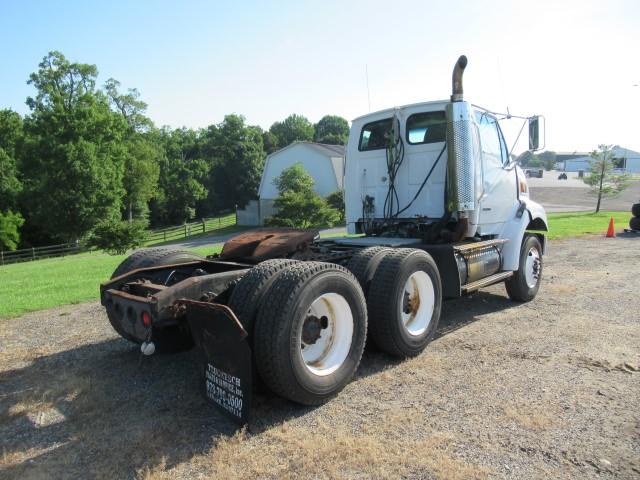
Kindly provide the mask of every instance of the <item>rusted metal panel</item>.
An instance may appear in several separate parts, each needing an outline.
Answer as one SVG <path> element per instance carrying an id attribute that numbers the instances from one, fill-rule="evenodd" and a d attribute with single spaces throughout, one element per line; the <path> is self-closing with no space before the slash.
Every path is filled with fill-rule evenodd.
<path id="1" fill-rule="evenodd" d="M 251 350 L 246 339 L 247 333 L 232 310 L 226 305 L 188 300 L 182 300 L 177 303 L 186 310 L 186 317 L 195 341 L 199 348 L 202 356 L 202 388 L 206 399 L 236 421 L 243 423 L 248 423 L 251 404 L 252 390 L 252 371 Z"/>
<path id="2" fill-rule="evenodd" d="M 201 300 L 206 298 L 214 299 L 228 289 L 230 284 L 246 273 L 249 269 L 244 268 L 230 271 L 191 277 L 184 280 L 172 286 L 160 289 L 155 294 L 136 295 L 124 290 L 129 284 L 122 285 L 123 291 L 113 288 L 102 291 L 101 303 L 110 310 L 115 320 L 123 325 L 131 323 L 127 315 L 128 310 L 134 311 L 137 320 L 143 309 L 151 313 L 153 325 L 169 325 L 181 320 L 185 313 L 185 306 L 179 302 L 185 299 Z M 136 285 L 137 280 L 131 283 Z"/>
<path id="3" fill-rule="evenodd" d="M 314 229 L 308 230 L 279 228 L 277 229 L 262 229 L 250 231 L 235 237 L 226 242 L 219 258 L 224 260 L 233 259 L 239 259 L 253 263 L 257 263 L 271 258 L 283 258 L 307 251 L 314 240 L 319 237 L 319 231 Z"/>

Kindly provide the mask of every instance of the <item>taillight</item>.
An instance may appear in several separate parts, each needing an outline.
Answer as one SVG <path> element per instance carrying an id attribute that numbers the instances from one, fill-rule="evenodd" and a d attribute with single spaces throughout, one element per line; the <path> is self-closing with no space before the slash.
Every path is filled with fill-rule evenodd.
<path id="1" fill-rule="evenodd" d="M 141 315 L 141 319 L 144 326 L 146 327 L 150 327 L 152 322 L 152 319 L 150 313 L 146 311 L 143 311 Z"/>

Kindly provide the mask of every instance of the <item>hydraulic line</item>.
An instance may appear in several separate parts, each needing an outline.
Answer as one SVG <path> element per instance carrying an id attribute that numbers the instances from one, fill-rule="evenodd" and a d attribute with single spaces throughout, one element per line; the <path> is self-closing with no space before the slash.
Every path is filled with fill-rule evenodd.
<path id="1" fill-rule="evenodd" d="M 395 180 L 399 169 L 403 162 L 404 158 L 404 144 L 400 134 L 400 123 L 398 118 L 394 117 L 392 121 L 391 137 L 386 150 L 386 157 L 388 181 L 389 185 L 383 208 L 383 214 L 385 219 L 392 218 L 398 215 L 399 203 L 398 195 L 395 184 Z"/>

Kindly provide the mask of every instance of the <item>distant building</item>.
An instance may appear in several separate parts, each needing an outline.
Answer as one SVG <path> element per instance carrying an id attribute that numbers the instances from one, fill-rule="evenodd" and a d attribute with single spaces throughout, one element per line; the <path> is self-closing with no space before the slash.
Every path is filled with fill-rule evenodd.
<path id="1" fill-rule="evenodd" d="M 275 213 L 274 203 L 279 193 L 273 181 L 286 169 L 299 162 L 314 180 L 314 189 L 320 195 L 325 197 L 331 193 L 343 188 L 343 176 L 345 152 L 344 146 L 338 145 L 329 145 L 310 142 L 296 142 L 269 155 L 266 160 L 258 193 L 259 199 L 250 202 L 244 210 L 238 211 L 238 225 L 263 225 L 265 219 Z"/>
<path id="2" fill-rule="evenodd" d="M 613 149 L 614 164 L 616 169 L 629 173 L 640 173 L 640 153 L 615 145 Z M 564 163 L 564 171 L 571 172 L 588 171 L 590 167 L 589 161 L 591 160 L 590 152 L 558 152 L 556 156 L 556 161 Z"/>

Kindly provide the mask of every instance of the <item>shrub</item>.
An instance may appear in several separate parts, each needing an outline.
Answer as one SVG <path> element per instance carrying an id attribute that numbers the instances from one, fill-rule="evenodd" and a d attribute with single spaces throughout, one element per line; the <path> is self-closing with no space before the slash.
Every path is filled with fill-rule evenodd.
<path id="1" fill-rule="evenodd" d="M 309 194 L 290 191 L 286 191 L 281 194 L 275 202 L 275 206 L 278 210 L 276 214 L 266 219 L 265 225 L 272 226 L 281 226 L 299 228 L 308 228 L 318 226 L 332 226 L 339 221 L 340 215 L 338 211 L 330 207 L 324 199 L 314 192 Z"/>
<path id="2" fill-rule="evenodd" d="M 282 226 L 300 228 L 307 228 L 317 226 L 331 226 L 340 220 L 340 212 L 330 206 L 326 200 L 318 195 L 313 189 L 314 182 L 312 177 L 305 171 L 302 165 L 298 163 L 284 170 L 279 177 L 274 180 L 274 184 L 278 187 L 279 195 L 274 204 L 278 213 L 266 219 L 265 225 L 272 226 Z"/>
<path id="3" fill-rule="evenodd" d="M 95 227 L 90 236 L 88 242 L 89 246 L 101 249 L 112 255 L 124 254 L 127 250 L 136 248 L 142 245 L 145 239 L 146 231 L 146 223 L 142 221 L 133 221 L 133 222 L 114 220 L 106 220 L 101 222 Z"/>
<path id="4" fill-rule="evenodd" d="M 346 219 L 345 207 L 344 192 L 343 190 L 339 190 L 329 194 L 326 198 L 328 205 L 336 210 L 340 214 L 339 221 L 342 223 L 344 223 Z"/>
<path id="5" fill-rule="evenodd" d="M 20 235 L 18 229 L 24 224 L 24 220 L 20 213 L 13 213 L 10 209 L 6 214 L 0 213 L 0 249 L 6 248 L 11 251 L 16 249 L 20 239 Z"/>

